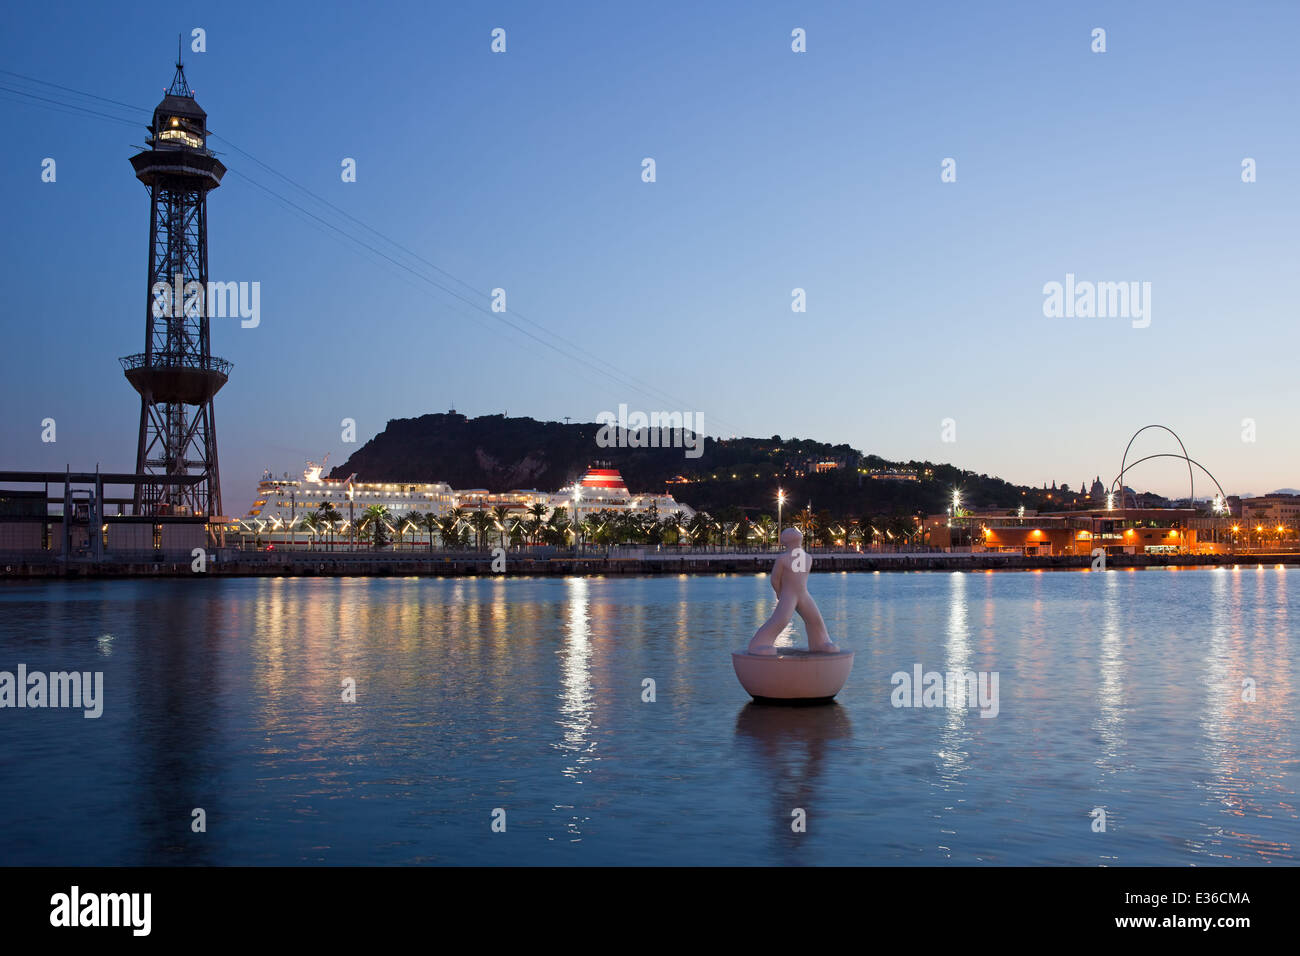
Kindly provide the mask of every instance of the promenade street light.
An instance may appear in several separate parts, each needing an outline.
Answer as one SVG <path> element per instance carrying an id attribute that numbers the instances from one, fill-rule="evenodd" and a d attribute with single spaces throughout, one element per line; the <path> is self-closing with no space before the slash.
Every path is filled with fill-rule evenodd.
<path id="1" fill-rule="evenodd" d="M 575 485 L 572 498 L 574 514 L 573 523 L 574 527 L 578 529 L 581 518 L 580 515 L 581 485 Z M 576 530 L 574 533 L 574 541 L 575 547 L 579 546 L 580 540 L 579 534 Z"/>
<path id="2" fill-rule="evenodd" d="M 351 530 L 351 550 L 356 551 L 355 513 L 354 486 L 349 480 L 346 491 L 349 507 L 349 526 Z"/>
<path id="3" fill-rule="evenodd" d="M 786 499 L 783 489 L 778 488 L 778 519 L 776 533 L 779 544 L 780 536 L 782 529 L 782 513 L 783 505 Z"/>
<path id="4" fill-rule="evenodd" d="M 953 518 L 958 519 L 958 524 L 955 526 L 960 530 L 959 520 L 960 516 L 961 494 L 959 489 L 953 489 L 951 511 Z"/>

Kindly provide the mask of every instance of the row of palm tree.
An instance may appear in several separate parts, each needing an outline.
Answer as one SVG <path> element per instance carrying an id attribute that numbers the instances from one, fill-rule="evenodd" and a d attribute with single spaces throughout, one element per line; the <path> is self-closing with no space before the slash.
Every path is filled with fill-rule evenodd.
<path id="1" fill-rule="evenodd" d="M 400 549 L 407 540 L 415 547 L 422 536 L 431 552 L 436 538 L 441 548 L 485 550 L 495 546 L 548 545 L 563 547 L 573 545 L 607 546 L 625 544 L 736 548 L 770 547 L 777 542 L 776 522 L 766 514 L 753 521 L 744 515 L 734 520 L 717 519 L 702 511 L 689 518 L 680 510 L 661 518 L 655 509 L 645 512 L 603 510 L 581 513 L 576 521 L 564 507 L 551 510 L 539 502 L 520 514 L 502 506 L 486 510 L 454 508 L 444 514 L 394 514 L 380 504 L 369 506 L 350 529 L 350 543 L 381 549 L 391 544 Z M 828 512 L 815 513 L 809 508 L 795 514 L 793 524 L 802 531 L 807 548 L 857 547 L 863 549 L 908 547 L 923 543 L 924 536 L 918 520 L 907 515 L 865 516 L 846 524 L 835 521 Z M 319 510 L 307 513 L 295 524 L 309 534 L 309 548 L 324 536 L 327 549 L 333 549 L 343 516 L 329 503 Z"/>
<path id="2" fill-rule="evenodd" d="M 925 544 L 928 539 L 922 524 L 915 516 L 896 514 L 892 515 L 865 515 L 855 521 L 850 531 L 850 535 L 862 548 L 889 549 L 913 547 Z"/>

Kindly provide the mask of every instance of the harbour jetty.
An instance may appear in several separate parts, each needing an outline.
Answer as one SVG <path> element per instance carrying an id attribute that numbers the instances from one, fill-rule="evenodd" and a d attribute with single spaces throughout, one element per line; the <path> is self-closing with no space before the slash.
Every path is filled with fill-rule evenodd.
<path id="1" fill-rule="evenodd" d="M 160 551 L 116 556 L 112 559 L 45 557 L 29 553 L 0 554 L 0 579 L 206 577 L 257 576 L 281 577 L 430 576 L 449 577 L 594 576 L 768 574 L 780 552 L 770 551 L 711 551 L 614 547 L 603 549 L 522 548 L 496 552 L 392 551 L 247 551 L 220 548 L 205 552 L 200 560 L 190 552 Z M 1085 555 L 1032 556 L 990 552 L 822 552 L 814 552 L 813 573 L 871 572 L 1084 570 L 1093 568 L 1093 559 Z M 1108 569 L 1300 565 L 1300 552 L 1234 554 L 1114 554 L 1105 560 Z"/>

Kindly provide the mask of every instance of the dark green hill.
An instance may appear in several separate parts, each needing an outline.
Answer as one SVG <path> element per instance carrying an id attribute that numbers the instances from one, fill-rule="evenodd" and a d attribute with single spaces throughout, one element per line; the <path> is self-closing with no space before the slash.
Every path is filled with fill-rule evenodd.
<path id="1" fill-rule="evenodd" d="M 842 519 L 870 515 L 941 513 L 950 504 L 953 488 L 961 488 L 963 506 L 1056 510 L 1074 503 L 1077 496 L 1013 485 L 1003 480 L 929 462 L 891 462 L 841 444 L 833 445 L 805 439 L 707 439 L 702 456 L 688 459 L 681 448 L 600 448 L 596 442 L 599 424 L 540 422 L 530 418 L 489 415 L 471 419 L 453 412 L 390 421 L 385 428 L 330 473 L 333 478 L 356 473 L 360 480 L 445 481 L 455 489 L 484 488 L 493 491 L 520 489 L 556 490 L 579 477 L 594 461 L 606 461 L 621 471 L 630 489 L 636 492 L 668 492 L 697 509 L 719 516 L 729 512 L 773 513 L 777 486 L 786 490 L 788 512 L 808 506 Z M 870 475 L 890 470 L 914 473 L 918 480 L 884 480 Z"/>

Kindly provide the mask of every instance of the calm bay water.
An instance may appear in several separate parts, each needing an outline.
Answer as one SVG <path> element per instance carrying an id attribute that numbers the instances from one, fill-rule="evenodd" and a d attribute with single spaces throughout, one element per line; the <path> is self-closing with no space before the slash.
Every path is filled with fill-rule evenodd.
<path id="1" fill-rule="evenodd" d="M 1288 607 L 1300 570 L 1242 569 L 1042 573 L 815 574 L 810 583 L 834 639 L 858 652 L 852 675 L 834 706 L 794 709 L 749 704 L 729 661 L 772 608 L 765 576 L 604 579 L 248 579 L 7 584 L 0 588 L 0 671 L 104 671 L 104 716 L 90 721 L 74 710 L 0 709 L 0 864 L 979 864 L 1186 865 L 1297 863 L 1298 624 Z M 893 708 L 891 674 L 923 669 L 998 672 L 999 715 L 983 719 L 975 709 Z M 206 810 L 207 833 L 190 832 L 193 808 Z M 791 832 L 792 809 L 807 811 L 807 833 Z M 1107 832 L 1092 832 L 1092 808 L 1106 808 Z M 506 809 L 506 833 L 490 830 L 495 807 Z M 356 680 L 356 703 L 341 700 L 345 678 Z M 643 703 L 643 679 L 654 679 L 657 700 Z M 1256 681 L 1256 700 L 1242 701 L 1244 679 Z"/>

